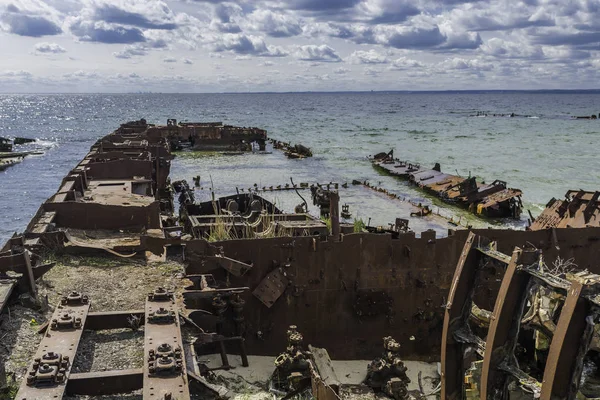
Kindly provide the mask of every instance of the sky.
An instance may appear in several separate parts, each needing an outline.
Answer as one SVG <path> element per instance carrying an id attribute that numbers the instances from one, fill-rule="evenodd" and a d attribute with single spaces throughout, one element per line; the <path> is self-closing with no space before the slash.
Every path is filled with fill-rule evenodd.
<path id="1" fill-rule="evenodd" d="M 600 0 L 248 0 L 0 0 L 0 92 L 237 92 L 405 90 L 578 89 L 600 88 Z"/>

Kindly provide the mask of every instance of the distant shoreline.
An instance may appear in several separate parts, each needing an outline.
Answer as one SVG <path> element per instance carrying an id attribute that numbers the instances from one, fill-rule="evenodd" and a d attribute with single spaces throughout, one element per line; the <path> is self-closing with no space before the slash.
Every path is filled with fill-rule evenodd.
<path id="1" fill-rule="evenodd" d="M 493 89 L 491 90 L 383 90 L 379 91 L 375 90 L 371 91 L 293 91 L 235 92 L 40 92 L 8 92 L 4 93 L 0 92 L 0 96 L 13 95 L 133 95 L 204 95 L 245 95 L 268 94 L 515 94 L 519 93 L 532 94 L 600 94 L 600 89 L 549 89 L 527 90 L 509 90 Z"/>

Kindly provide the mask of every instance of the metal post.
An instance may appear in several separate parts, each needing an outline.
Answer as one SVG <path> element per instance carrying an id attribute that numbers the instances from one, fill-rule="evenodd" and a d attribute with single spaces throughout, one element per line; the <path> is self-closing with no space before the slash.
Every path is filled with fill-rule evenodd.
<path id="1" fill-rule="evenodd" d="M 331 234 L 334 238 L 334 240 L 339 240 L 340 234 L 339 211 L 339 192 L 330 192 L 330 208 L 331 230 Z"/>

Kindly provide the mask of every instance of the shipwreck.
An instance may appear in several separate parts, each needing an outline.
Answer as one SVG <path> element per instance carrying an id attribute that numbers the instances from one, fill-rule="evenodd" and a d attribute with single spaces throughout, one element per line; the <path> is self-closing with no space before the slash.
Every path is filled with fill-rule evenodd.
<path id="1" fill-rule="evenodd" d="M 440 238 L 435 231 L 410 232 L 404 219 L 397 219 L 394 231 L 359 229 L 340 222 L 340 193 L 333 187 L 313 186 L 311 198 L 327 221 L 306 214 L 306 201 L 290 214 L 253 192 L 235 193 L 198 203 L 188 183 L 170 181 L 174 145 L 186 140 L 201 124 L 170 123 L 159 128 L 143 120 L 125 124 L 96 142 L 85 157 L 66 175 L 56 193 L 43 203 L 23 233 L 10 239 L 0 251 L 0 306 L 3 310 L 28 297 L 35 305 L 48 296 L 54 311 L 41 312 L 37 350 L 25 348 L 30 362 L 12 371 L 17 378 L 16 398 L 55 399 L 70 395 L 100 396 L 137 392 L 145 399 L 187 399 L 200 392 L 218 398 L 232 397 L 222 381 L 213 379 L 216 371 L 232 369 L 232 356 L 241 359 L 239 368 L 254 368 L 251 356 L 273 356 L 271 383 L 282 396 L 308 392 L 319 400 L 387 397 L 395 400 L 436 396 L 446 399 L 484 398 L 489 399 L 529 398 L 554 399 L 597 398 L 600 394 L 593 382 L 598 379 L 600 267 L 600 227 L 591 224 L 598 211 L 598 193 L 571 192 L 567 202 L 552 201 L 547 212 L 584 220 L 586 224 L 548 223 L 549 218 L 538 217 L 530 230 L 494 229 L 457 229 Z M 387 156 L 373 162 L 489 216 L 519 216 L 521 192 L 498 183 L 486 185 L 404 163 Z M 130 330 L 139 336 L 134 359 L 125 369 L 79 370 L 87 331 Z M 432 392 L 410 387 L 410 361 L 440 362 L 440 371 Z M 363 380 L 349 385 L 330 360 L 366 360 Z M 107 279 L 127 280 L 119 271 L 132 267 L 144 294 L 135 297 L 132 291 L 105 284 Z M 132 308 L 102 308 L 101 294 L 134 301 Z M 59 291 L 50 285 L 59 260 L 66 276 Z M 224 135 L 217 140 L 220 146 L 240 145 L 240 137 Z M 6 344 L 8 362 L 21 343 L 18 335 Z M 100 279 L 86 280 L 80 289 L 69 287 L 91 271 Z M 85 267 L 81 255 L 96 257 L 101 266 Z M 218 366 L 205 362 L 208 354 L 218 354 Z M 13 313 L 12 320 L 29 321 Z M 120 267 L 110 267 L 111 260 L 118 260 Z M 193 146 L 202 141 L 200 133 Z"/>

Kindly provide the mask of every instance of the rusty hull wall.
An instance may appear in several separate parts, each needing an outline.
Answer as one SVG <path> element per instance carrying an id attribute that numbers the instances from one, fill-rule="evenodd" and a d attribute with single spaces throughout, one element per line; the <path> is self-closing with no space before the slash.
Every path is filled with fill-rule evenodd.
<path id="1" fill-rule="evenodd" d="M 63 202 L 59 203 L 47 202 L 43 205 L 45 211 L 56 211 L 55 221 L 58 227 L 80 229 L 108 229 L 106 230 L 144 227 L 147 229 L 155 229 L 161 227 L 160 220 L 160 206 L 158 201 L 153 202 L 147 206 L 131 206 L 109 205 L 94 203 L 83 203 L 82 202 Z"/>
<path id="2" fill-rule="evenodd" d="M 142 160 L 123 159 L 104 162 L 87 164 L 87 176 L 92 179 L 131 179 L 135 176 L 142 176 L 147 179 L 152 179 L 153 162 L 149 160 Z"/>
<path id="3" fill-rule="evenodd" d="M 396 241 L 387 235 L 365 234 L 346 235 L 341 242 L 324 242 L 308 237 L 237 240 L 213 243 L 222 248 L 227 256 L 253 264 L 253 268 L 243 278 L 229 277 L 231 286 L 249 286 L 251 291 L 246 294 L 245 316 L 248 325 L 247 336 L 248 349 L 251 354 L 275 355 L 285 348 L 287 326 L 294 324 L 304 335 L 306 344 L 327 348 L 333 359 L 370 359 L 382 352 L 382 336 L 391 335 L 401 343 L 403 356 L 412 359 L 439 360 L 443 315 L 443 309 L 456 265 L 468 233 L 458 230 L 454 235 L 441 239 L 415 238 L 412 234 L 401 235 Z M 599 244 L 600 228 L 557 230 L 559 250 L 552 244 L 552 231 L 475 230 L 478 234 L 499 240 L 498 249 L 510 255 L 514 246 L 522 246 L 528 241 L 542 249 L 549 264 L 557 257 L 573 258 L 580 267 L 599 273 L 600 248 Z M 263 305 L 251 293 L 274 266 L 290 263 L 286 270 L 292 283 L 270 309 Z M 486 275 L 481 284 L 485 288 L 478 293 L 476 301 L 480 307 L 492 309 L 503 272 L 495 276 Z M 355 308 L 358 296 L 362 296 L 362 308 L 372 298 L 375 303 L 372 308 L 377 315 L 359 317 Z M 203 252 L 206 248 L 206 241 L 188 241 L 186 253 Z M 391 307 L 381 302 L 381 292 L 385 292 L 391 301 Z M 222 269 L 211 270 L 217 279 L 224 279 L 225 275 Z M 258 339 L 257 331 L 263 332 L 263 339 Z"/>

